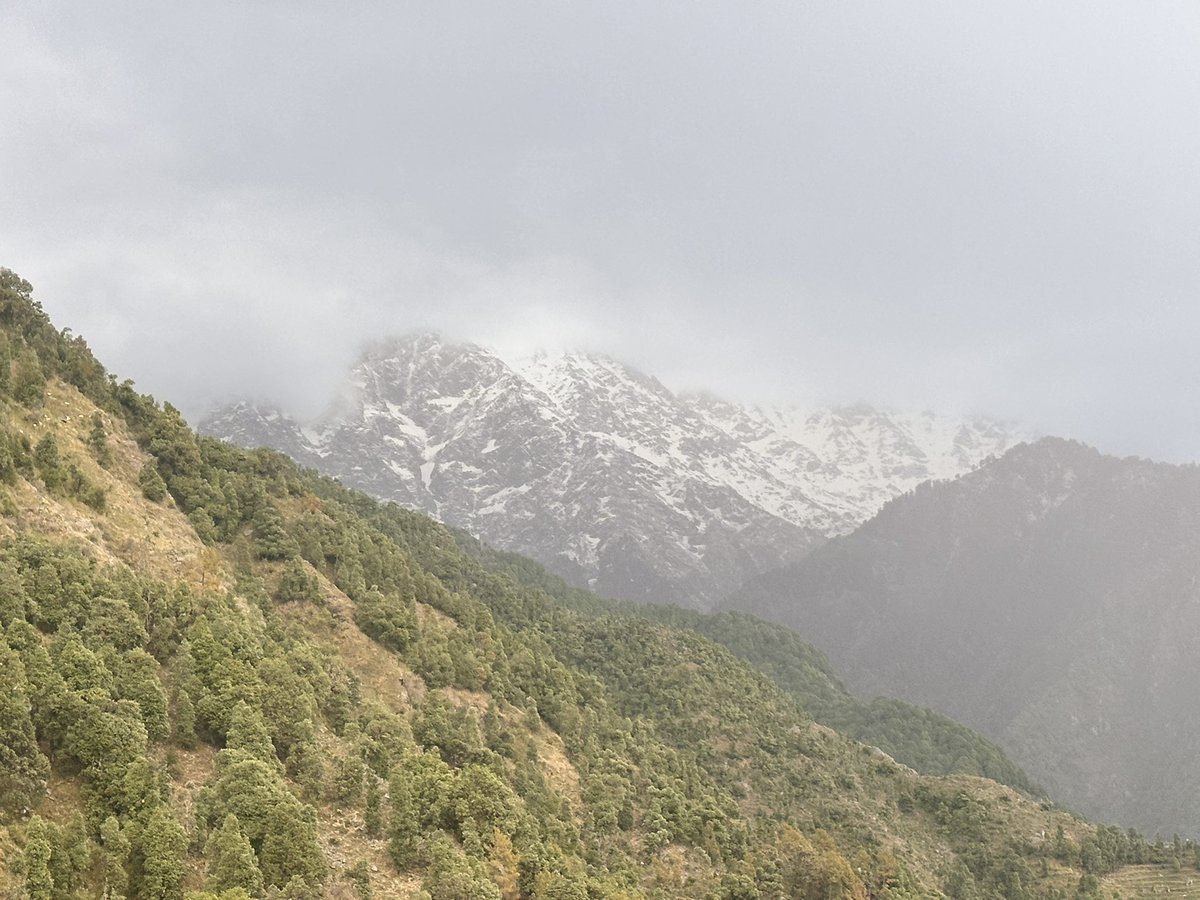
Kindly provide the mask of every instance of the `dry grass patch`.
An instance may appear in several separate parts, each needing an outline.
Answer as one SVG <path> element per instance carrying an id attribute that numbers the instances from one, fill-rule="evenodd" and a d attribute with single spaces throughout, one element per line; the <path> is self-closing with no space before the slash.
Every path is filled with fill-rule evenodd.
<path id="1" fill-rule="evenodd" d="M 326 806 L 320 809 L 318 819 L 318 839 L 329 870 L 328 895 L 334 895 L 339 885 L 348 888 L 352 882 L 345 872 L 363 860 L 369 865 L 371 883 L 375 897 L 402 898 L 417 896 L 420 886 L 420 876 L 397 873 L 388 855 L 386 838 L 367 837 L 360 810 Z"/>
<path id="2" fill-rule="evenodd" d="M 397 655 L 382 647 L 362 632 L 353 621 L 353 602 L 318 571 L 309 567 L 309 571 L 318 578 L 325 604 L 324 608 L 307 603 L 288 603 L 275 606 L 282 618 L 302 625 L 314 636 L 333 649 L 342 662 L 357 675 L 364 699 L 376 699 L 395 712 L 404 713 L 422 702 L 427 690 L 423 679 L 401 661 Z"/>
<path id="3" fill-rule="evenodd" d="M 456 706 L 473 709 L 481 718 L 485 714 L 492 699 L 488 694 L 482 692 L 469 690 L 448 686 L 437 690 Z"/>
<path id="4" fill-rule="evenodd" d="M 459 624 L 455 619 L 443 612 L 431 606 L 417 601 L 415 605 L 417 623 L 422 630 L 428 627 L 432 624 L 448 631 L 459 629 Z"/>
<path id="5" fill-rule="evenodd" d="M 11 492 L 17 511 L 15 521 L 0 521 L 0 530 L 7 535 L 19 531 L 33 531 L 90 547 L 96 559 L 107 564 L 124 563 L 137 572 L 168 581 L 184 580 L 196 588 L 229 589 L 233 580 L 221 554 L 204 545 L 169 497 L 162 505 L 149 502 L 141 493 L 137 476 L 150 457 L 140 450 L 121 419 L 102 412 L 112 460 L 107 468 L 99 466 L 86 442 L 97 407 L 71 386 L 56 380 L 48 384 L 44 406 L 38 411 L 10 417 L 9 427 L 25 435 L 34 445 L 48 432 L 54 433 L 63 457 L 77 465 L 88 480 L 106 490 L 106 510 L 99 513 L 76 500 L 50 496 L 39 484 L 21 481 Z"/>
<path id="6" fill-rule="evenodd" d="M 569 799 L 576 810 L 581 808 L 582 801 L 579 772 L 568 758 L 562 741 L 558 734 L 547 728 L 543 727 L 529 736 L 537 749 L 538 761 L 551 788 Z"/>
<path id="7" fill-rule="evenodd" d="M 173 759 L 171 764 L 173 789 L 171 801 L 178 819 L 188 827 L 195 822 L 195 802 L 197 794 L 213 779 L 217 749 L 200 742 L 194 749 L 172 748 Z M 159 754 L 161 763 L 166 757 L 166 751 Z"/>
<path id="8" fill-rule="evenodd" d="M 47 791 L 45 797 L 36 807 L 37 816 L 64 826 L 83 808 L 81 783 L 77 774 L 66 775 L 53 769 L 47 781 Z"/>

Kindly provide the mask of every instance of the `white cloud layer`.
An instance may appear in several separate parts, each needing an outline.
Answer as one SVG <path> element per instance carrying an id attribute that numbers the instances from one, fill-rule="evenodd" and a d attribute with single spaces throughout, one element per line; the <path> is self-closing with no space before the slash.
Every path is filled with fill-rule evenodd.
<path id="1" fill-rule="evenodd" d="M 958 2 L 914 4 L 558 4 L 112 4 L 14 3 L 0 10 L 0 262 L 30 279 L 54 320 L 84 334 L 111 368 L 194 414 L 229 395 L 252 392 L 315 411 L 363 339 L 425 327 L 521 353 L 539 346 L 580 345 L 629 360 L 671 383 L 769 402 L 872 401 L 893 406 L 985 410 L 1118 451 L 1178 460 L 1200 456 L 1200 353 L 1200 115 L 1200 8 L 1193 4 Z"/>

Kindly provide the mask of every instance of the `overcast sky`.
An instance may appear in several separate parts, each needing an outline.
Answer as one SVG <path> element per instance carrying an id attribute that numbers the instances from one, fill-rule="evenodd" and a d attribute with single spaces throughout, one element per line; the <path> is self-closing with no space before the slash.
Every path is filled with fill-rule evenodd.
<path id="1" fill-rule="evenodd" d="M 363 339 L 425 327 L 515 352 L 567 346 L 603 351 L 652 372 L 673 388 L 705 387 L 735 399 L 801 404 L 865 400 L 892 407 L 988 412 L 1119 452 L 1176 460 L 1200 458 L 1200 10 L 1196 2 L 647 3 L 267 3 L 6 3 L 0 13 L 0 263 L 27 277 L 55 322 L 84 335 L 109 368 L 193 416 L 234 393 L 276 397 L 305 414 L 322 407 Z"/>

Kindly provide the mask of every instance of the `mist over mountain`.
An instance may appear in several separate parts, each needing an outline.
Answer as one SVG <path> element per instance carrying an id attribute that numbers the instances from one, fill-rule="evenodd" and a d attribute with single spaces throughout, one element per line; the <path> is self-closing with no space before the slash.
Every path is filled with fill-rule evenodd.
<path id="1" fill-rule="evenodd" d="M 948 419 L 930 413 L 893 414 L 866 407 L 806 410 L 743 407 L 706 395 L 676 395 L 652 377 L 604 356 L 566 353 L 508 362 L 490 350 L 424 333 L 373 344 L 354 367 L 334 408 L 317 421 L 297 421 L 278 409 L 244 402 L 219 410 L 200 425 L 202 431 L 247 447 L 269 446 L 382 499 L 421 509 L 501 547 L 530 555 L 570 581 L 606 595 L 708 608 L 753 576 L 798 558 L 831 536 L 847 532 L 874 513 L 886 500 L 928 479 L 954 477 L 1013 444 L 1021 437 L 1015 428 L 985 419 Z"/>
<path id="2" fill-rule="evenodd" d="M 1164 834 L 1200 831 L 1200 707 L 1196 702 L 1200 629 L 1200 469 L 1106 456 L 1075 442 L 1045 439 L 1020 447 L 953 482 L 923 485 L 886 505 L 880 514 L 853 533 L 829 542 L 793 566 L 759 577 L 731 600 L 730 605 L 790 625 L 824 650 L 855 691 L 903 697 L 961 720 L 994 739 L 1055 796 L 1076 809 Z"/>

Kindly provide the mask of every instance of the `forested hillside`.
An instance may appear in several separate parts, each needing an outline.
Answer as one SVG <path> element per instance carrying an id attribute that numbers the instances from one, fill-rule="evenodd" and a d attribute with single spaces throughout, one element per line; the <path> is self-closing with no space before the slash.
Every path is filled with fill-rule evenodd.
<path id="1" fill-rule="evenodd" d="M 698 631 L 637 616 L 569 605 L 464 551 L 454 535 L 425 516 L 374 502 L 269 451 L 247 452 L 194 434 L 177 412 L 109 376 L 80 338 L 55 330 L 20 278 L 0 270 L 0 680 L 0 895 L 32 898 L 426 897 L 432 900 L 631 898 L 1057 898 L 1102 896 L 1101 876 L 1130 863 L 1192 867 L 1192 845 L 1153 846 L 1122 830 L 1098 828 L 983 778 L 923 777 L 813 721 L 775 684 Z"/>
<path id="2" fill-rule="evenodd" d="M 961 774 L 981 775 L 1011 786 L 1035 797 L 1043 794 L 1042 789 L 995 744 L 958 723 L 935 712 L 883 696 L 864 701 L 847 691 L 825 655 L 790 629 L 735 610 L 708 614 L 679 607 L 638 604 L 604 599 L 572 587 L 532 561 L 515 554 L 500 552 L 459 531 L 455 534 L 464 552 L 508 573 L 521 584 L 543 590 L 570 607 L 596 614 L 610 614 L 644 618 L 698 633 L 719 644 L 767 676 L 818 722 L 882 750 L 921 773 L 938 775 Z"/>

